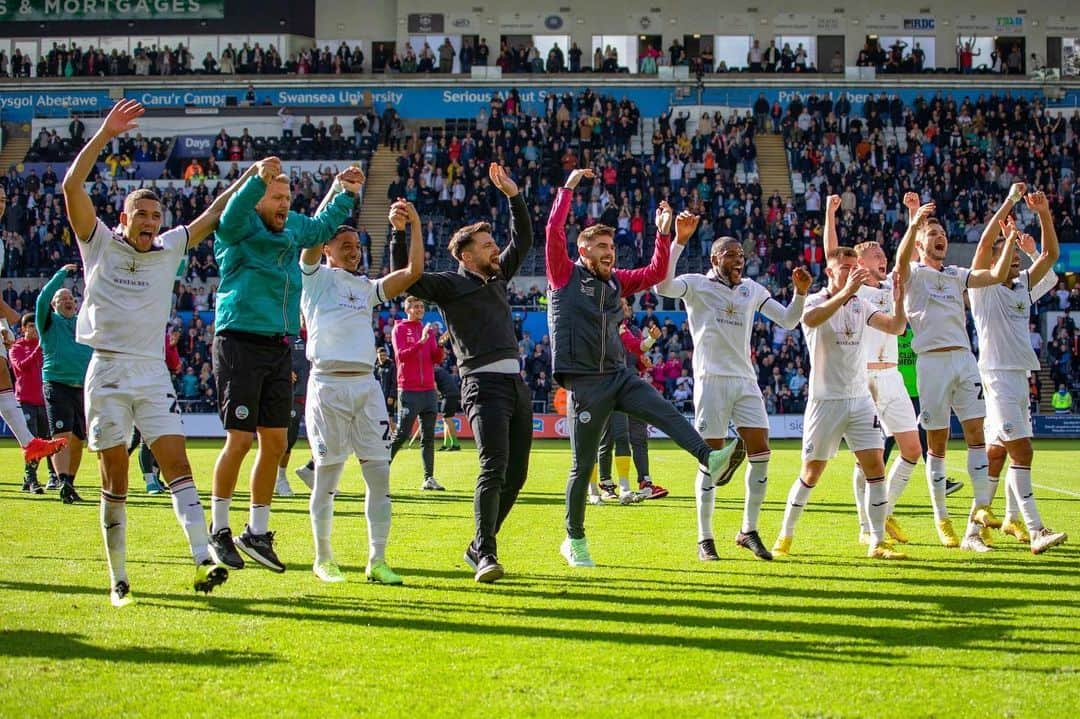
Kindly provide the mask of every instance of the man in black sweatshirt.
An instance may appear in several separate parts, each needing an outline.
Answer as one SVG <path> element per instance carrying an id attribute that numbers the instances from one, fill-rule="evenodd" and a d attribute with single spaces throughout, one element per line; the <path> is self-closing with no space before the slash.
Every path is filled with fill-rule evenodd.
<path id="1" fill-rule="evenodd" d="M 461 264 L 456 271 L 425 273 L 407 293 L 439 305 L 447 324 L 462 379 L 461 393 L 466 413 L 476 440 L 481 468 L 474 497 L 475 537 L 465 551 L 464 560 L 474 570 L 476 582 L 494 582 L 505 574 L 497 558 L 496 536 L 526 480 L 533 432 L 530 393 L 520 375 L 517 342 L 506 288 L 533 244 L 531 221 L 525 200 L 505 169 L 493 163 L 489 167 L 490 181 L 508 198 L 514 223 L 509 244 L 500 252 L 488 223 L 475 223 L 459 229 L 450 240 L 449 252 Z M 391 269 L 405 266 L 407 249 L 403 232 L 395 232 L 391 244 Z"/>

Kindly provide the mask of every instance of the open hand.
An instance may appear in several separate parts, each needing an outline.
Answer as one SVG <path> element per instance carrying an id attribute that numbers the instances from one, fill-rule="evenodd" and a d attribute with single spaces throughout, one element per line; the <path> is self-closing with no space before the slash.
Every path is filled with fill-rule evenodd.
<path id="1" fill-rule="evenodd" d="M 127 99 L 118 101 L 109 112 L 100 130 L 107 138 L 111 139 L 138 127 L 137 120 L 145 113 L 145 109 L 138 101 Z"/>
<path id="2" fill-rule="evenodd" d="M 516 183 L 506 171 L 504 167 L 493 162 L 489 164 L 488 173 L 491 181 L 503 194 L 509 198 L 516 196 L 520 192 Z"/>

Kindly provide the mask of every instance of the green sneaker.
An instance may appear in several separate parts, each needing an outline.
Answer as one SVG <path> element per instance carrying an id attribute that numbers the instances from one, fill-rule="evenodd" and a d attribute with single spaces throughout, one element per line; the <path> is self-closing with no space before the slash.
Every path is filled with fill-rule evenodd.
<path id="1" fill-rule="evenodd" d="M 708 465 L 709 473 L 714 482 L 714 486 L 723 486 L 729 482 L 747 454 L 741 438 L 737 438 L 735 442 L 728 442 L 723 449 L 712 451 L 709 456 Z"/>
<path id="2" fill-rule="evenodd" d="M 218 565 L 208 559 L 196 567 L 195 577 L 193 585 L 196 592 L 201 592 L 208 595 L 214 588 L 226 582 L 228 578 L 228 571 L 226 567 Z"/>
<path id="3" fill-rule="evenodd" d="M 336 563 L 330 560 L 320 562 L 316 562 L 313 566 L 313 572 L 320 580 L 330 583 L 336 583 L 345 582 L 346 578 Z"/>
<path id="4" fill-rule="evenodd" d="M 595 564 L 590 555 L 586 538 L 574 539 L 567 537 L 562 544 L 560 549 L 561 553 L 571 567 L 595 567 Z"/>
<path id="5" fill-rule="evenodd" d="M 378 561 L 368 565 L 366 572 L 367 581 L 389 585 L 403 585 L 403 579 L 393 571 L 385 561 Z"/>

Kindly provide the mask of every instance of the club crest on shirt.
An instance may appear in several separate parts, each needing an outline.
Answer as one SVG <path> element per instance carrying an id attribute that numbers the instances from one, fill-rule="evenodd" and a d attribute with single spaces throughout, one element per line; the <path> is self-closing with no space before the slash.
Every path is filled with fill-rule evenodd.
<path id="1" fill-rule="evenodd" d="M 595 297 L 595 286 L 588 283 L 592 278 L 582 279 L 580 287 L 580 292 L 585 296 L 591 297 Z"/>
<path id="2" fill-rule="evenodd" d="M 744 284 L 740 284 L 737 289 L 737 293 L 740 298 L 744 299 L 749 299 L 750 295 L 750 288 Z"/>
<path id="3" fill-rule="evenodd" d="M 582 424 L 586 424 L 590 422 L 592 418 L 591 416 L 591 412 L 587 411 L 583 411 L 578 415 L 578 419 Z"/>
<path id="4" fill-rule="evenodd" d="M 234 416 L 239 420 L 244 420 L 248 418 L 249 414 L 249 410 L 247 406 L 243 405 L 238 405 L 234 410 Z"/>

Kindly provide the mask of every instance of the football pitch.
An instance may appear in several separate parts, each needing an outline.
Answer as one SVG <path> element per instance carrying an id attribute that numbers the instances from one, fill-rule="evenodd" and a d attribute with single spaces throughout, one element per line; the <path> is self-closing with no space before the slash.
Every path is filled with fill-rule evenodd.
<path id="1" fill-rule="evenodd" d="M 722 562 L 697 561 L 692 459 L 666 442 L 653 442 L 652 476 L 672 494 L 640 505 L 588 507 L 587 527 L 596 569 L 569 569 L 559 553 L 569 449 L 567 442 L 537 442 L 528 483 L 500 536 L 500 559 L 509 574 L 495 585 L 476 585 L 461 558 L 472 531 L 473 446 L 436 456 L 436 475 L 449 491 L 421 494 L 419 450 L 404 450 L 393 466 L 394 517 L 387 558 L 407 585 L 393 588 L 365 583 L 366 538 L 359 467 L 349 464 L 336 505 L 334 552 L 350 581 L 329 586 L 314 578 L 306 489 L 289 470 L 297 496 L 275 500 L 271 524 L 288 571 L 282 576 L 249 565 L 208 597 L 191 592 L 192 565 L 167 496 L 146 496 L 134 465 L 128 503 L 128 566 L 135 606 L 112 609 L 98 514 L 96 460 L 87 454 L 77 483 L 87 503 L 63 507 L 54 492 L 36 498 L 20 493 L 21 459 L 10 440 L 0 448 L 0 539 L 4 562 L 0 585 L 0 717 L 203 716 L 240 717 L 422 716 L 1041 717 L 1080 717 L 1080 441 L 1037 442 L 1034 477 L 1040 510 L 1047 525 L 1071 533 L 1070 542 L 1039 556 L 997 532 L 995 551 L 981 556 L 937 545 L 921 463 L 896 512 L 912 539 L 907 563 L 866 560 L 851 500 L 851 455 L 843 453 L 831 464 L 800 522 L 790 558 L 763 563 L 733 544 L 743 508 L 742 473 L 718 494 L 715 529 Z M 770 546 L 780 526 L 786 494 L 798 470 L 798 446 L 776 441 L 760 535 Z M 948 502 L 959 531 L 971 499 L 961 445 L 950 445 L 949 472 L 966 483 Z M 189 451 L 205 506 L 218 442 L 198 441 Z M 245 522 L 247 495 L 238 493 L 232 516 L 236 532 Z M 307 460 L 303 442 L 294 451 L 291 468 Z M 1002 515 L 1004 485 L 994 507 Z"/>

